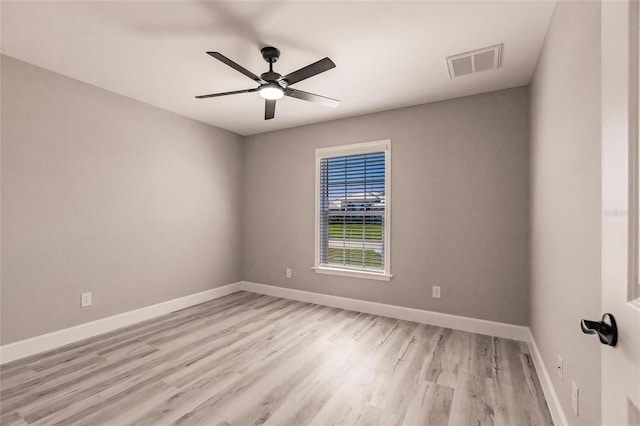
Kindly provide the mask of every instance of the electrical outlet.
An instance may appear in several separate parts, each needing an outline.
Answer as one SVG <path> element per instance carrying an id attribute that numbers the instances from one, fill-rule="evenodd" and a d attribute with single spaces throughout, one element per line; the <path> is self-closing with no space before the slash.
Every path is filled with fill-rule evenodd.
<path id="1" fill-rule="evenodd" d="M 579 390 L 575 382 L 576 381 L 572 381 L 572 399 L 571 397 L 573 411 L 577 418 L 578 416 L 579 418 Z"/>
<path id="2" fill-rule="evenodd" d="M 558 375 L 562 383 L 563 379 L 563 359 L 559 354 L 558 356 L 557 369 Z"/>
<path id="3" fill-rule="evenodd" d="M 291 278 L 292 276 L 292 270 L 291 268 L 287 268 L 286 271 L 286 278 Z"/>
<path id="4" fill-rule="evenodd" d="M 88 293 L 82 293 L 81 296 L 81 307 L 87 307 L 92 305 L 92 293 L 90 292 L 86 292 Z"/>
<path id="5" fill-rule="evenodd" d="M 441 290 L 440 286 L 433 286 L 432 289 L 432 297 L 435 298 L 440 298 L 441 296 Z"/>

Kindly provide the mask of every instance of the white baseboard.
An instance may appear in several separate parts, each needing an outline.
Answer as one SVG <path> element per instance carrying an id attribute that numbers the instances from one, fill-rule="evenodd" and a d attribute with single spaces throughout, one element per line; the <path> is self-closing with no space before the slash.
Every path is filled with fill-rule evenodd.
<path id="1" fill-rule="evenodd" d="M 237 292 L 241 290 L 241 281 L 231 284 L 182 297 L 109 317 L 20 341 L 0 346 L 0 364 L 2 364 L 78 341 L 163 315 L 178 310 Z"/>
<path id="2" fill-rule="evenodd" d="M 529 338 L 528 327 L 435 312 L 399 306 L 310 292 L 243 281 L 241 285 L 242 290 L 300 301 L 378 315 L 470 332 L 527 342 Z"/>
<path id="3" fill-rule="evenodd" d="M 533 335 L 530 329 L 528 331 L 528 344 L 531 354 L 532 359 L 534 363 L 552 418 L 556 426 L 567 426 L 568 422 L 554 388 L 548 371 L 544 363 Z"/>

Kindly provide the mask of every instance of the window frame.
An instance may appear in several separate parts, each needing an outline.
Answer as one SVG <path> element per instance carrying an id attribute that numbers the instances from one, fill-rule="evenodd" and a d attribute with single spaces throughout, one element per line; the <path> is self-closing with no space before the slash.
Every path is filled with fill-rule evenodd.
<path id="1" fill-rule="evenodd" d="M 361 278 L 388 281 L 392 278 L 391 267 L 390 239 L 391 233 L 391 139 L 321 148 L 316 149 L 315 168 L 315 228 L 314 265 L 313 269 L 317 273 Z M 320 259 L 320 185 L 321 159 L 375 153 L 385 152 L 385 200 L 384 223 L 384 270 L 379 272 L 354 268 L 350 268 L 321 264 Z"/>

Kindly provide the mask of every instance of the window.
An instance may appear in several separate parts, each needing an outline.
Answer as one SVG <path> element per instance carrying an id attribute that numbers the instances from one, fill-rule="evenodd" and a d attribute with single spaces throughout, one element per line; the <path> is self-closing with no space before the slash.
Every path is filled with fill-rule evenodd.
<path id="1" fill-rule="evenodd" d="M 316 251 L 315 268 L 316 272 L 385 280 L 390 280 L 390 255 L 389 251 L 390 233 L 390 140 L 316 149 Z"/>

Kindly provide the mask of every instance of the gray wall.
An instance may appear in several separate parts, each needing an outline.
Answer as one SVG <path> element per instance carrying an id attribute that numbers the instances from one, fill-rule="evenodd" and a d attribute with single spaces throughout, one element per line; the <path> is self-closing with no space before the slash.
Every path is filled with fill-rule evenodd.
<path id="1" fill-rule="evenodd" d="M 246 137 L 245 149 L 244 226 L 244 279 L 254 282 L 516 324 L 527 324 L 528 315 L 529 245 L 529 162 L 528 93 L 525 87 L 485 94 Z M 389 282 L 316 274 L 311 270 L 314 260 L 314 166 L 315 148 L 378 140 L 392 139 L 392 214 L 391 271 L 394 276 Z M 431 298 L 431 285 L 442 286 L 442 299 Z M 293 267 L 293 278 L 285 279 L 286 267 Z"/>
<path id="2" fill-rule="evenodd" d="M 531 107 L 531 242 L 532 268 L 530 326 L 570 424 L 600 424 L 600 345 L 590 336 L 584 336 L 579 329 L 580 318 L 600 318 L 601 174 L 600 110 L 600 2 L 559 2 L 556 7 L 530 89 Z M 576 381 L 580 389 L 580 418 L 576 418 L 571 407 L 571 380 Z M 558 354 L 564 358 L 564 382 L 560 381 L 555 371 Z"/>
<path id="3" fill-rule="evenodd" d="M 1 340 L 4 344 L 241 280 L 241 234 L 242 144 L 239 136 L 138 102 L 2 55 L 2 161 L 1 168 L 2 214 L 1 227 L 2 237 Z M 80 309 L 80 293 L 93 291 L 93 307 Z"/>

